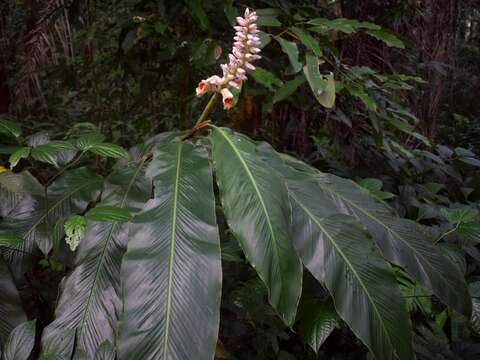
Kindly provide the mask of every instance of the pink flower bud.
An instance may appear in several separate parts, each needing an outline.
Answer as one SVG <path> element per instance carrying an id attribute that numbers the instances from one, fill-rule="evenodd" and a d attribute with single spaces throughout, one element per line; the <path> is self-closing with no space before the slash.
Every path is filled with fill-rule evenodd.
<path id="1" fill-rule="evenodd" d="M 237 17 L 236 19 L 237 23 L 241 26 L 245 26 L 248 25 L 247 21 L 241 17 Z"/>

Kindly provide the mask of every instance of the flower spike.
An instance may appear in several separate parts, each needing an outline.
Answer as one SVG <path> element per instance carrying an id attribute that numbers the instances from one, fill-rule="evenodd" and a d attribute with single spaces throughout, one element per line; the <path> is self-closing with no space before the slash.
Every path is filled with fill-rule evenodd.
<path id="1" fill-rule="evenodd" d="M 200 82 L 196 90 L 197 96 L 201 96 L 210 91 L 221 93 L 223 99 L 224 109 L 229 110 L 233 105 L 233 95 L 228 87 L 240 89 L 242 82 L 247 80 L 246 72 L 255 69 L 253 62 L 261 58 L 258 54 L 262 51 L 258 46 L 260 45 L 259 30 L 256 23 L 258 17 L 255 12 L 247 8 L 243 17 L 237 17 L 236 21 L 238 25 L 233 27 L 236 31 L 232 51 L 228 56 L 229 62 L 220 66 L 224 77 L 214 75 Z"/>

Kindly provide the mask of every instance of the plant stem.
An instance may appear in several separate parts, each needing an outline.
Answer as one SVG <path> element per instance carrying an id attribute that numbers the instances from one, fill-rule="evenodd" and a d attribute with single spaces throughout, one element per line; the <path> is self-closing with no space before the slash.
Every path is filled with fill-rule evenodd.
<path id="1" fill-rule="evenodd" d="M 205 107 L 200 117 L 195 124 L 193 128 L 189 130 L 186 134 L 180 137 L 180 140 L 185 140 L 189 138 L 195 134 L 195 132 L 207 125 L 209 122 L 207 118 L 219 96 L 219 92 L 215 92 L 211 97 Z"/>
<path id="2" fill-rule="evenodd" d="M 64 173 L 65 173 L 65 171 L 76 165 L 80 160 L 86 152 L 84 149 L 76 159 L 68 164 L 62 169 L 46 183 L 45 188 L 46 188 L 56 179 Z"/>
<path id="3" fill-rule="evenodd" d="M 200 124 L 206 121 L 208 116 L 212 109 L 219 95 L 218 91 L 217 93 L 216 91 L 211 97 L 209 101 L 205 107 L 200 117 L 196 123 L 194 127 L 194 129 Z"/>

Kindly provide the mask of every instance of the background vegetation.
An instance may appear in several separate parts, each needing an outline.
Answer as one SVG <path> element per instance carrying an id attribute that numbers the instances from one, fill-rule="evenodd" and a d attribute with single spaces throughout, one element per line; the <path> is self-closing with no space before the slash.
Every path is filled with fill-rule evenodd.
<path id="1" fill-rule="evenodd" d="M 195 97 L 196 84 L 217 69 L 231 47 L 233 19 L 247 7 L 259 9 L 263 56 L 232 111 L 215 110 L 210 118 L 255 139 L 268 141 L 278 151 L 292 155 L 325 172 L 354 180 L 372 196 L 391 205 L 401 217 L 417 221 L 439 249 L 454 263 L 469 285 L 474 310 L 471 319 L 446 306 L 399 267 L 394 270 L 413 325 L 415 353 L 418 359 L 480 359 L 480 158 L 480 103 L 480 1 L 474 0 L 368 0 L 314 1 L 266 0 L 246 1 L 218 0 L 5 0 L 0 3 L 0 119 L 21 124 L 22 134 L 15 128 L 0 127 L 0 164 L 18 174 L 28 170 L 39 184 L 15 177 L 17 193 L 37 187 L 39 194 L 56 179 L 63 164 L 88 165 L 101 175 L 109 175 L 115 163 L 102 152 L 79 158 L 62 145 L 19 156 L 20 147 L 35 147 L 93 132 L 104 134 L 106 142 L 130 148 L 159 133 L 192 128 L 205 104 L 205 99 Z M 327 308 L 318 313 L 318 302 L 327 297 L 324 289 L 305 272 L 303 297 L 294 327 L 286 326 L 269 305 L 266 288 L 249 266 L 227 226 L 221 226 L 223 279 L 220 332 L 215 357 L 222 359 L 357 359 L 373 357 L 343 321 L 333 315 L 321 322 L 329 326 L 312 332 L 312 315 L 335 314 Z M 31 358 L 40 356 L 40 333 L 54 318 L 59 283 L 73 268 L 73 254 L 62 244 L 50 251 L 35 251 L 27 267 L 16 274 L 10 265 L 27 319 L 36 319 L 37 338 Z M 315 96 L 313 77 L 319 75 L 323 96 Z M 98 197 L 94 179 L 89 199 L 81 199 L 87 203 Z M 12 196 L 11 185 L 2 180 L 0 190 Z M 7 260 L 12 250 L 0 245 L 0 254 Z M 0 215 L 6 218 L 10 210 L 2 202 Z M 18 155 L 13 169 L 11 154 Z M 5 281 L 0 289 L 8 289 Z"/>

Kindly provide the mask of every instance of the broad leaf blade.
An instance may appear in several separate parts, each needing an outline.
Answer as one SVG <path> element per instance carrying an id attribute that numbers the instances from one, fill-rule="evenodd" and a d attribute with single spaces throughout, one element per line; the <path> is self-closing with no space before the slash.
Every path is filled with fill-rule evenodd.
<path id="1" fill-rule="evenodd" d="M 291 325 L 294 321 L 302 286 L 302 266 L 291 242 L 289 231 L 290 212 L 289 210 L 287 190 L 283 182 L 266 163 L 256 156 L 254 144 L 247 139 L 225 128 L 219 128 L 215 127 L 211 136 L 213 159 L 224 212 L 230 228 L 239 242 L 246 256 L 268 288 L 269 292 L 269 301 L 286 324 Z"/>
<path id="2" fill-rule="evenodd" d="M 319 189 L 311 188 L 309 192 L 309 198 L 300 197 L 298 193 L 292 196 L 293 215 L 294 221 L 293 227 L 294 241 L 305 265 L 316 278 L 325 285 L 331 294 L 339 314 L 352 330 L 375 355 L 379 359 L 394 359 L 396 355 L 401 359 L 413 359 L 411 340 L 411 329 L 406 308 L 399 291 L 392 271 L 368 237 L 367 233 L 351 218 L 341 215 L 323 217 L 322 210 L 318 210 L 319 203 L 315 196 Z"/>
<path id="3" fill-rule="evenodd" d="M 302 65 L 299 61 L 298 56 L 299 58 L 299 51 L 296 43 L 291 41 L 286 40 L 280 37 L 279 37 L 275 39 L 277 40 L 277 41 L 280 45 L 284 53 L 287 54 L 288 58 L 289 58 L 293 73 L 297 73 L 298 72 L 302 69 Z"/>
<path id="4" fill-rule="evenodd" d="M 128 249 L 122 264 L 122 278 L 124 282 L 124 314 L 120 326 L 119 351 L 121 359 L 187 359 L 193 356 L 197 359 L 212 359 L 214 355 L 219 323 L 219 312 L 221 289 L 221 270 L 219 237 L 215 217 L 215 200 L 213 190 L 213 179 L 206 150 L 187 142 L 175 142 L 158 147 L 147 173 L 154 179 L 155 196 L 136 217 L 131 229 Z"/>
<path id="5" fill-rule="evenodd" d="M 299 333 L 307 344 L 317 353 L 325 341 L 330 335 L 338 324 L 338 317 L 331 299 L 325 300 L 313 299 L 309 299 L 301 303 L 299 313 L 300 311 L 300 324 Z"/>
<path id="6" fill-rule="evenodd" d="M 9 336 L 5 345 L 2 360 L 19 360 L 28 359 L 31 352 L 33 348 L 35 341 L 35 334 L 36 320 L 25 322 L 19 325 L 13 330 Z"/>
<path id="7" fill-rule="evenodd" d="M 20 297 L 7 265 L 0 256 L 0 347 L 5 343 L 11 331 L 17 326 L 27 321 L 26 316 L 22 307 Z"/>
<path id="8" fill-rule="evenodd" d="M 404 267 L 411 276 L 426 288 L 430 290 L 444 302 L 458 311 L 469 316 L 471 309 L 466 283 L 455 267 L 440 251 L 433 242 L 422 230 L 417 223 L 410 220 L 396 217 L 391 209 L 384 203 L 369 195 L 367 191 L 352 181 L 327 174 L 319 174 L 314 176 L 322 190 L 334 203 L 337 209 L 341 212 L 355 216 L 369 231 L 385 257 L 394 264 Z"/>
<path id="9" fill-rule="evenodd" d="M 98 205 L 91 209 L 85 214 L 85 218 L 92 221 L 115 221 L 122 222 L 129 221 L 132 216 L 130 212 L 126 209 L 115 206 L 110 206 L 101 204 L 103 205 Z"/>
<path id="10" fill-rule="evenodd" d="M 98 346 L 106 340 L 114 341 L 117 324 L 117 315 L 121 306 L 120 293 L 120 264 L 127 245 L 128 223 L 110 222 L 89 222 L 85 237 L 80 243 L 76 257 L 76 267 L 72 274 L 65 280 L 64 287 L 55 314 L 55 320 L 44 331 L 42 341 L 43 351 L 55 353 L 65 356 L 71 355 L 75 334 L 76 338 L 77 350 L 84 350 L 89 356 L 93 356 Z M 145 176 L 142 162 L 124 167 L 109 176 L 103 196 L 102 203 L 127 209 L 133 213 L 139 210 L 139 206 L 149 199 L 151 192 L 151 184 Z M 63 340 L 59 341 L 62 336 Z"/>
<path id="11" fill-rule="evenodd" d="M 121 146 L 111 143 L 102 143 L 98 144 L 93 144 L 89 149 L 89 151 L 101 156 L 113 158 L 128 158 L 129 156 L 128 152 L 123 148 Z"/>
<path id="12" fill-rule="evenodd" d="M 98 196 L 102 183 L 102 177 L 92 173 L 85 168 L 79 168 L 68 172 L 63 176 L 58 179 L 47 190 L 48 198 L 46 199 L 43 193 L 37 194 L 23 198 L 19 204 L 6 216 L 0 227 L 0 231 L 7 231 L 12 232 L 25 240 L 24 244 L 18 250 L 31 252 L 37 245 L 46 256 L 52 248 L 51 233 L 51 229 L 59 219 L 65 219 L 74 214 L 83 212 L 90 201 L 94 200 Z"/>
<path id="13" fill-rule="evenodd" d="M 402 298 L 393 272 L 388 263 L 384 260 L 366 231 L 353 217 L 337 213 L 333 202 L 323 195 L 314 175 L 296 170 L 286 165 L 271 148 L 263 145 L 257 148 L 260 154 L 285 178 L 291 200 L 293 215 L 292 234 L 296 248 L 305 265 L 318 281 L 325 285 L 331 294 L 338 313 L 351 329 L 374 354 L 379 359 L 413 359 L 411 326 L 405 304 Z M 296 161 L 298 165 L 308 168 L 306 164 Z"/>

